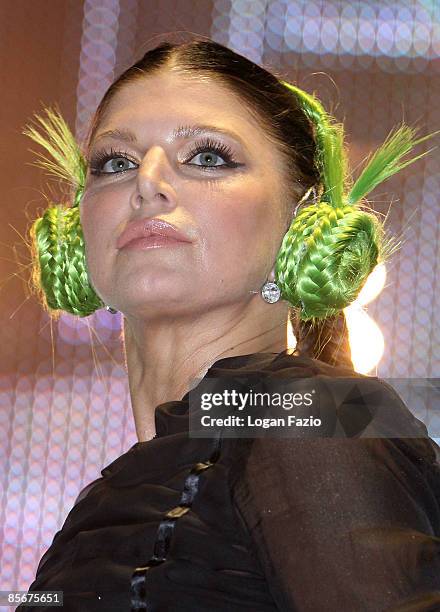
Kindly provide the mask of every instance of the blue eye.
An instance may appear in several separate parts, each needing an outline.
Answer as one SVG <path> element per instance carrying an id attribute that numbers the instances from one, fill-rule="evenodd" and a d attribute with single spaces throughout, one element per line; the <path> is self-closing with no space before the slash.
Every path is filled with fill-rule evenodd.
<path id="1" fill-rule="evenodd" d="M 120 172 L 130 169 L 132 168 L 126 165 L 134 163 L 126 158 L 122 157 L 115 157 L 110 159 L 104 164 L 102 168 L 104 172 Z M 106 171 L 105 166 L 109 163 L 110 169 Z"/>
<path id="2" fill-rule="evenodd" d="M 94 175 L 113 174 L 121 173 L 136 168 L 137 164 L 128 158 L 126 152 L 116 151 L 111 148 L 109 151 L 104 150 L 96 152 L 90 161 L 90 173 Z M 130 166 L 127 164 L 133 164 Z"/>
<path id="3" fill-rule="evenodd" d="M 200 153 L 199 153 L 190 159 L 194 159 L 196 157 L 201 156 L 205 156 L 205 160 L 206 166 L 204 167 L 216 167 L 228 165 L 226 163 L 220 164 L 218 165 L 212 162 L 214 158 L 214 162 L 219 160 L 217 159 L 224 159 L 216 153 L 212 151 L 204 151 Z M 190 164 L 193 165 L 199 165 L 204 166 L 203 162 L 200 164 Z"/>
<path id="4" fill-rule="evenodd" d="M 210 137 L 196 142 L 194 148 L 189 152 L 185 162 L 187 163 L 195 157 L 204 156 L 205 164 L 203 162 L 199 164 L 188 164 L 198 166 L 204 170 L 212 168 L 218 168 L 237 167 L 243 165 L 235 161 L 231 148 L 227 145 L 223 143 L 214 141 Z M 216 164 L 218 158 L 223 159 L 224 163 Z"/>

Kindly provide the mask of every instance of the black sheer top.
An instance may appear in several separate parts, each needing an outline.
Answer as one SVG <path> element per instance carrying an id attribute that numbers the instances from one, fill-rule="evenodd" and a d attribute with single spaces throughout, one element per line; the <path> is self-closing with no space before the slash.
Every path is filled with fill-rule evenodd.
<path id="1" fill-rule="evenodd" d="M 278 354 L 262 353 L 223 358 L 215 362 L 204 376 L 219 378 L 238 373 L 252 373 L 269 380 L 320 377 L 329 384 L 339 377 L 357 377 L 358 396 L 349 398 L 355 414 L 375 414 L 375 385 L 386 399 L 388 437 L 334 437 L 194 438 L 189 436 L 188 397 L 159 405 L 155 410 L 156 438 L 137 444 L 102 470 L 102 476 L 83 489 L 65 522 L 41 560 L 30 591 L 63 590 L 63 611 L 118 612 L 137 610 L 168 612 L 276 612 L 433 612 L 440 609 L 440 449 L 428 435 L 425 425 L 414 417 L 391 386 L 376 377 L 364 377 L 347 368 L 330 366 L 320 361 L 285 351 Z M 18 606 L 21 612 L 50 609 Z M 399 437 L 393 436 L 392 423 L 399 422 Z"/>

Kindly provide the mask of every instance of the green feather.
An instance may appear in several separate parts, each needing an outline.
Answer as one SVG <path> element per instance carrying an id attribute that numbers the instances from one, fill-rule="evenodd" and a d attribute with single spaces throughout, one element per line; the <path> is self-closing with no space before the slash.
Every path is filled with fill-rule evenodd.
<path id="1" fill-rule="evenodd" d="M 325 189 L 322 199 L 329 202 L 334 206 L 343 206 L 343 200 L 347 170 L 347 161 L 344 144 L 344 132 L 342 124 L 337 124 L 333 118 L 327 113 L 317 98 L 297 87 L 285 81 L 281 82 L 296 96 L 302 110 L 315 127 L 315 136 L 317 143 L 317 157 L 316 161 Z"/>
<path id="2" fill-rule="evenodd" d="M 84 187 L 87 169 L 87 164 L 75 139 L 68 125 L 58 110 L 45 106 L 46 118 L 34 113 L 35 119 L 40 123 L 43 129 L 39 126 L 36 128 L 29 124 L 26 125 L 22 133 L 43 147 L 49 153 L 50 157 L 44 154 L 32 151 L 39 159 L 31 164 L 45 170 L 48 174 L 64 180 L 81 192 Z"/>
<path id="3" fill-rule="evenodd" d="M 415 139 L 416 130 L 404 124 L 392 130 L 384 142 L 370 158 L 367 164 L 353 186 L 348 196 L 348 203 L 353 204 L 361 200 L 379 184 L 405 167 L 430 153 L 434 149 L 431 149 L 417 156 L 405 161 L 399 161 L 418 144 L 426 140 L 439 133 L 440 131 L 435 132 L 419 139 Z"/>

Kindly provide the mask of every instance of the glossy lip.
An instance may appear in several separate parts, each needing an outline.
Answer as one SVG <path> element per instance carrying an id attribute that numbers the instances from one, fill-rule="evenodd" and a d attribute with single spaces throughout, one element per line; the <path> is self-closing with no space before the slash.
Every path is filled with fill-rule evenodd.
<path id="1" fill-rule="evenodd" d="M 161 219 L 138 219 L 128 224 L 119 237 L 116 244 L 117 249 L 121 249 L 132 241 L 141 238 L 147 238 L 153 235 L 157 235 L 181 242 L 192 242 L 186 235 L 167 222 Z"/>
<path id="2" fill-rule="evenodd" d="M 168 247 L 168 248 L 172 247 L 177 248 L 185 245 L 189 243 L 155 234 L 148 237 L 139 238 L 132 240 L 123 247 L 122 246 L 122 250 L 146 250 L 158 248 Z"/>

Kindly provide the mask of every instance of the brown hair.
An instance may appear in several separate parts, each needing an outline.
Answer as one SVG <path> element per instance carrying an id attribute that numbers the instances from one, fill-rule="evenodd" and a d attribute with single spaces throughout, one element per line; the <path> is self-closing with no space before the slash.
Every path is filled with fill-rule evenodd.
<path id="1" fill-rule="evenodd" d="M 86 158 L 97 129 L 104 118 L 110 102 L 116 93 L 126 84 L 165 69 L 175 70 L 184 75 L 207 75 L 228 87 L 230 91 L 246 104 L 247 109 L 254 116 L 278 149 L 284 162 L 284 170 L 287 202 L 291 203 L 293 209 L 300 198 L 313 186 L 319 187 L 320 175 L 315 163 L 316 147 L 313 127 L 294 97 L 277 76 L 243 56 L 208 38 L 198 36 L 189 41 L 177 43 L 166 41 L 149 50 L 136 62 L 119 76 L 107 90 L 97 109 L 90 128 L 86 143 Z M 333 365 L 344 365 L 352 368 L 345 317 L 343 311 L 338 315 L 313 324 L 300 321 L 295 308 L 291 307 L 289 313 L 297 341 L 296 353 L 319 359 Z"/>

